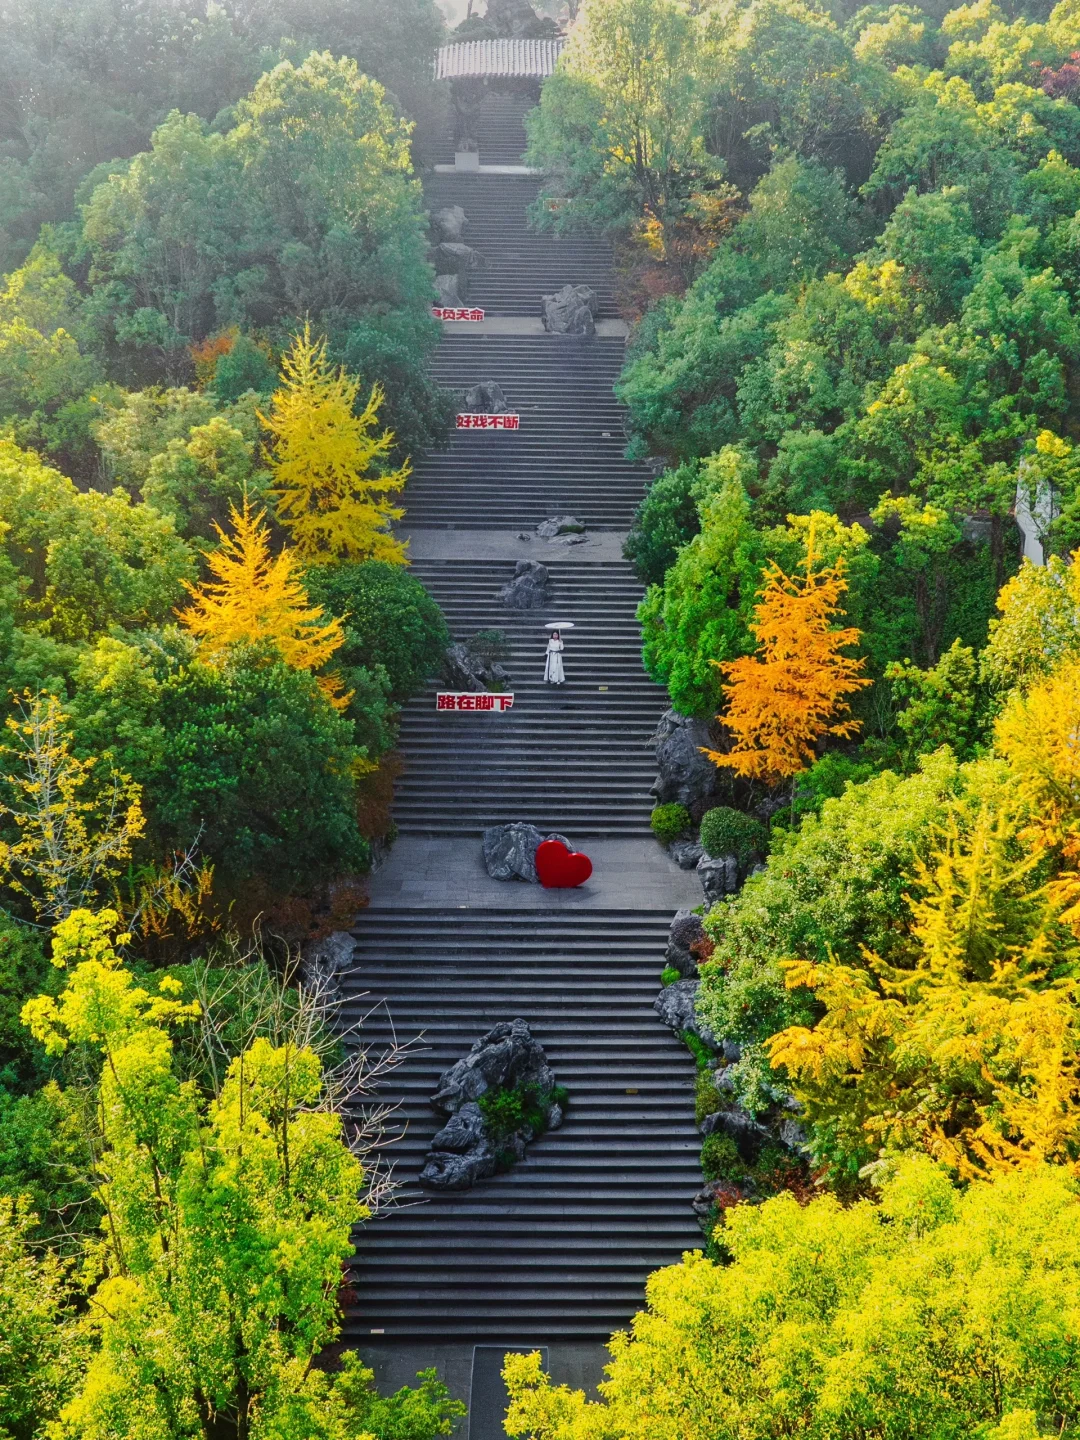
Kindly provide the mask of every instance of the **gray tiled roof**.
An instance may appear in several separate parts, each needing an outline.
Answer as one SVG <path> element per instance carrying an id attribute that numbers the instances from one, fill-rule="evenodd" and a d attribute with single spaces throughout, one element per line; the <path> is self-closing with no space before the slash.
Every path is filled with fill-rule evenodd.
<path id="1" fill-rule="evenodd" d="M 558 37 L 553 39 L 502 39 L 462 42 L 442 47 L 437 54 L 435 70 L 437 80 L 470 77 L 518 77 L 547 78 L 553 74 L 557 60 L 565 44 L 565 38 Z"/>

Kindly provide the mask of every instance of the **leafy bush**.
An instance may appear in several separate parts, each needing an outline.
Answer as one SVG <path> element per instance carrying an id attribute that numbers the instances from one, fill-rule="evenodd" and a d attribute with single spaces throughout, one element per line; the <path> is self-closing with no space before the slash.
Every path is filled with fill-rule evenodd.
<path id="1" fill-rule="evenodd" d="M 721 1098 L 715 1084 L 715 1072 L 711 1070 L 700 1070 L 696 1076 L 695 1095 L 695 1123 L 700 1125 L 707 1116 L 717 1112 L 721 1107 Z"/>
<path id="2" fill-rule="evenodd" d="M 677 982 L 682 977 L 679 971 L 676 967 L 670 966 L 665 966 L 661 973 L 661 982 L 665 987 Z"/>
<path id="3" fill-rule="evenodd" d="M 484 1117 L 486 1133 L 497 1149 L 519 1131 L 527 1127 L 531 1130 L 534 1138 L 544 1133 L 548 1126 L 548 1112 L 553 1103 L 565 1107 L 568 1100 L 568 1092 L 564 1086 L 556 1086 L 546 1093 L 533 1086 L 521 1086 L 513 1088 L 500 1088 L 488 1091 L 479 1098 L 478 1104 Z"/>
<path id="4" fill-rule="evenodd" d="M 690 813 L 684 805 L 674 803 L 657 806 L 652 812 L 650 824 L 653 832 L 661 844 L 667 845 L 684 835 L 691 829 L 692 823 Z"/>
<path id="5" fill-rule="evenodd" d="M 451 637 L 439 606 L 417 579 L 399 566 L 371 561 L 362 563 L 314 567 L 305 577 L 310 598 L 346 620 L 346 642 L 336 657 L 343 667 L 362 666 L 373 672 L 381 665 L 389 678 L 391 698 L 400 703 L 419 693 L 428 677 L 437 670 Z"/>
<path id="6" fill-rule="evenodd" d="M 723 1179 L 738 1181 L 746 1176 L 746 1167 L 741 1159 L 734 1141 L 727 1135 L 715 1132 L 705 1138 L 701 1150 L 701 1166 L 704 1177 L 708 1181 Z"/>
<path id="7" fill-rule="evenodd" d="M 700 839 L 705 852 L 712 858 L 735 854 L 741 868 L 748 865 L 755 856 L 764 853 L 767 843 L 767 832 L 764 826 L 751 816 L 730 807 L 722 806 L 711 809 L 703 816 L 700 828 Z"/>

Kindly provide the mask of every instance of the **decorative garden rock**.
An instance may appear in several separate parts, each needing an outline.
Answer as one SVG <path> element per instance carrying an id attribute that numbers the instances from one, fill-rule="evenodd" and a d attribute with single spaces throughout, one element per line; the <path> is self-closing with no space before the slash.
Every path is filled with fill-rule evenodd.
<path id="1" fill-rule="evenodd" d="M 674 841 L 668 847 L 668 852 L 677 865 L 684 870 L 692 870 L 697 868 L 699 862 L 704 854 L 703 848 L 697 840 L 687 838 Z"/>
<path id="2" fill-rule="evenodd" d="M 527 559 L 516 561 L 514 578 L 497 593 L 496 599 L 509 608 L 523 610 L 546 607 L 551 602 L 552 592 L 550 573 L 541 562 Z"/>
<path id="3" fill-rule="evenodd" d="M 466 275 L 486 264 L 485 257 L 475 248 L 463 243 L 445 241 L 434 247 L 431 259 L 438 273 L 462 275 Z"/>
<path id="4" fill-rule="evenodd" d="M 462 308 L 467 302 L 467 285 L 464 277 L 456 274 L 438 274 L 434 282 L 438 303 L 441 307 L 450 308 Z"/>
<path id="5" fill-rule="evenodd" d="M 696 867 L 696 871 L 702 883 L 707 905 L 714 905 L 725 896 L 736 893 L 739 887 L 739 867 L 737 857 L 732 855 L 713 858 L 703 854 Z"/>
<path id="6" fill-rule="evenodd" d="M 308 990 L 325 996 L 327 1003 L 333 1003 L 338 994 L 341 976 L 352 969 L 356 946 L 355 937 L 346 932 L 333 932 L 325 936 L 311 941 L 303 948 L 303 973 L 305 986 Z"/>
<path id="7" fill-rule="evenodd" d="M 567 285 L 555 293 L 542 296 L 542 316 L 545 329 L 548 333 L 575 335 L 591 337 L 596 333 L 595 317 L 597 306 L 597 294 L 590 287 L 582 285 Z"/>
<path id="8" fill-rule="evenodd" d="M 487 828 L 483 835 L 483 851 L 485 867 L 490 878 L 501 880 L 517 879 L 530 883 L 539 883 L 535 859 L 537 847 L 546 839 L 559 840 L 570 849 L 570 842 L 563 836 L 556 834 L 545 835 L 528 822 L 513 822 L 509 824 Z"/>
<path id="9" fill-rule="evenodd" d="M 682 979 L 664 987 L 654 1003 L 654 1010 L 676 1035 L 681 1038 L 688 1032 L 694 1034 L 707 1049 L 716 1052 L 719 1047 L 716 1038 L 708 1027 L 697 1016 L 695 1004 L 700 982 L 696 979 Z"/>
<path id="10" fill-rule="evenodd" d="M 697 978 L 697 960 L 692 947 L 707 939 L 701 917 L 690 909 L 681 909 L 676 914 L 670 926 L 665 959 L 666 963 L 679 971 L 684 980 Z"/>
<path id="11" fill-rule="evenodd" d="M 448 688 L 455 691 L 470 692 L 501 691 L 509 685 L 511 677 L 500 663 L 485 661 L 475 654 L 465 642 L 455 642 L 448 647 L 445 653 L 443 671 Z"/>
<path id="12" fill-rule="evenodd" d="M 468 224 L 466 213 L 460 205 L 452 205 L 443 208 L 434 213 L 431 221 L 433 233 L 440 243 L 464 244 L 464 232 Z"/>
<path id="13" fill-rule="evenodd" d="M 489 380 L 475 384 L 465 392 L 464 401 L 466 411 L 470 413 L 491 414 L 501 414 L 508 413 L 509 407 L 505 393 L 496 382 Z"/>
<path id="14" fill-rule="evenodd" d="M 695 819 L 727 795 L 725 779 L 717 768 L 702 752 L 702 747 L 715 748 L 719 739 L 705 721 L 685 716 L 669 708 L 662 716 L 650 741 L 655 747 L 658 777 L 650 791 L 657 804 L 677 803 L 684 805 Z"/>
<path id="15" fill-rule="evenodd" d="M 740 1185 L 724 1179 L 718 1179 L 705 1184 L 692 1200 L 692 1207 L 703 1229 L 708 1231 L 716 1219 L 718 1214 L 753 1197 L 756 1189 L 749 1180 Z"/>
<path id="16" fill-rule="evenodd" d="M 773 1137 L 770 1130 L 741 1108 L 721 1110 L 705 1117 L 700 1127 L 703 1136 L 718 1133 L 725 1135 L 733 1142 L 741 1160 L 749 1166 L 756 1163 L 764 1147 Z"/>
<path id="17" fill-rule="evenodd" d="M 526 1146 L 546 1130 L 560 1127 L 564 1116 L 554 1076 L 542 1046 L 533 1037 L 528 1022 L 520 1018 L 497 1025 L 475 1042 L 466 1056 L 442 1074 L 431 1102 L 436 1111 L 450 1118 L 434 1137 L 419 1178 L 425 1188 L 437 1190 L 462 1190 L 496 1173 L 497 1169 L 524 1157 Z M 515 1131 L 495 1135 L 479 1101 L 487 1094 L 501 1091 L 530 1092 L 544 1105 L 536 1124 L 526 1119 Z"/>
<path id="18" fill-rule="evenodd" d="M 583 535 L 587 529 L 584 522 L 572 516 L 556 516 L 542 522 L 536 527 L 536 534 L 543 539 L 552 540 L 559 536 L 568 535 Z"/>

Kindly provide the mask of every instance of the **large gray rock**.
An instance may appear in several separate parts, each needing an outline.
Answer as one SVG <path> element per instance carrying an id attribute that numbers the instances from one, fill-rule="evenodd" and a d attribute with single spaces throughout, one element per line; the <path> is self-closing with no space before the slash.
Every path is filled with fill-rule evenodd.
<path id="1" fill-rule="evenodd" d="M 707 905 L 714 905 L 725 896 L 736 893 L 739 887 L 739 868 L 737 856 L 731 855 L 713 858 L 703 854 L 696 867 L 697 874 L 702 883 Z"/>
<path id="2" fill-rule="evenodd" d="M 536 527 L 536 534 L 541 538 L 551 540 L 562 535 L 583 535 L 586 529 L 585 523 L 573 516 L 556 516 L 542 522 Z"/>
<path id="3" fill-rule="evenodd" d="M 443 243 L 464 244 L 464 232 L 468 223 L 465 211 L 460 205 L 451 205 L 436 211 L 431 218 L 432 230 L 438 242 Z"/>
<path id="4" fill-rule="evenodd" d="M 431 259 L 438 273 L 462 275 L 466 275 L 486 264 L 484 256 L 472 247 L 460 242 L 443 242 L 433 248 Z"/>
<path id="5" fill-rule="evenodd" d="M 544 839 L 556 839 L 562 841 L 568 849 L 572 848 L 566 837 L 556 834 L 543 834 L 534 826 L 525 822 L 514 822 L 509 824 L 487 828 L 483 834 L 483 851 L 485 867 L 490 878 L 501 880 L 519 879 L 528 883 L 539 883 L 535 861 L 536 849 Z"/>
<path id="6" fill-rule="evenodd" d="M 722 1178 L 707 1183 L 693 1198 L 692 1207 L 703 1229 L 708 1233 L 719 1214 L 732 1207 L 754 1197 L 757 1188 L 749 1179 L 738 1185 Z"/>
<path id="7" fill-rule="evenodd" d="M 431 1102 L 433 1108 L 446 1115 L 455 1115 L 466 1105 L 492 1090 L 531 1087 L 542 1093 L 555 1089 L 555 1077 L 549 1066 L 543 1047 L 534 1039 L 528 1022 L 521 1017 L 495 1026 L 473 1044 L 468 1054 L 443 1073 Z"/>
<path id="8" fill-rule="evenodd" d="M 523 610 L 547 607 L 552 601 L 552 591 L 550 574 L 546 566 L 535 560 L 523 559 L 516 562 L 513 579 L 496 594 L 498 601 L 509 608 Z"/>
<path id="9" fill-rule="evenodd" d="M 704 853 L 703 848 L 697 840 L 690 838 L 685 838 L 671 842 L 668 847 L 668 853 L 678 866 L 684 870 L 695 870 Z"/>
<path id="10" fill-rule="evenodd" d="M 468 289 L 466 276 L 455 274 L 437 274 L 434 282 L 438 306 L 446 308 L 460 308 L 466 305 Z"/>
<path id="11" fill-rule="evenodd" d="M 340 990 L 340 978 L 352 969 L 356 946 L 355 937 L 346 932 L 333 932 L 329 935 L 310 941 L 304 946 L 302 954 L 303 964 L 302 970 L 305 987 L 310 991 L 325 997 L 326 1003 L 333 1004 Z"/>
<path id="12" fill-rule="evenodd" d="M 431 1148 L 419 1176 L 420 1183 L 425 1189 L 449 1191 L 468 1189 L 480 1180 L 494 1176 L 498 1163 L 495 1147 L 485 1133 L 483 1116 L 478 1104 L 466 1103 L 432 1139 Z"/>
<path id="13" fill-rule="evenodd" d="M 496 382 L 489 380 L 478 383 L 467 390 L 464 396 L 465 410 L 470 413 L 497 414 L 509 413 L 509 405 L 504 391 Z"/>
<path id="14" fill-rule="evenodd" d="M 676 1035 L 681 1038 L 685 1032 L 690 1031 L 709 1049 L 715 1052 L 719 1047 L 715 1035 L 697 1016 L 695 1004 L 700 982 L 695 979 L 683 979 L 663 988 L 654 1003 L 654 1010 Z"/>
<path id="15" fill-rule="evenodd" d="M 692 947 L 707 939 L 701 917 L 689 909 L 679 909 L 671 923 L 665 957 L 666 964 L 678 969 L 684 979 L 696 979 L 698 961 Z"/>
<path id="16" fill-rule="evenodd" d="M 542 296 L 542 316 L 545 329 L 548 333 L 576 335 L 591 337 L 596 333 L 595 316 L 597 305 L 597 294 L 590 287 L 582 285 L 577 286 L 567 285 L 554 294 Z"/>
<path id="17" fill-rule="evenodd" d="M 449 689 L 462 692 L 502 691 L 510 684 L 511 676 L 500 663 L 483 661 L 465 643 L 455 642 L 448 647 L 445 653 L 443 670 L 445 681 Z"/>
<path id="18" fill-rule="evenodd" d="M 655 748 L 658 776 L 651 792 L 657 804 L 678 803 L 687 807 L 695 819 L 726 796 L 726 782 L 715 765 L 702 752 L 702 747 L 716 748 L 718 740 L 710 725 L 703 721 L 668 710 L 662 716 L 650 742 Z"/>
<path id="19" fill-rule="evenodd" d="M 741 1160 L 749 1166 L 756 1163 L 765 1145 L 773 1138 L 771 1131 L 741 1108 L 721 1110 L 705 1117 L 700 1127 L 703 1136 L 718 1133 L 725 1135 L 733 1141 Z"/>

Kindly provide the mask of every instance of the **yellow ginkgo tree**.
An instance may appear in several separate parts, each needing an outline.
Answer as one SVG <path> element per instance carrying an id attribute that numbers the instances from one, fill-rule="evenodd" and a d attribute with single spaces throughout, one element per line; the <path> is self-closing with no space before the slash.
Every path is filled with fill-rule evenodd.
<path id="1" fill-rule="evenodd" d="M 206 556 L 212 578 L 198 586 L 187 583 L 193 603 L 179 615 L 182 625 L 198 640 L 203 658 L 216 664 L 236 645 L 272 645 L 289 667 L 314 673 L 321 671 L 344 642 L 344 628 L 338 616 L 326 620 L 323 608 L 311 604 L 297 569 L 296 551 L 286 548 L 274 555 L 263 511 L 253 512 L 246 496 L 241 510 L 231 507 L 231 535 L 217 527 L 221 547 Z M 344 709 L 350 697 L 343 694 L 339 676 L 320 675 L 319 684 L 335 708 Z"/>
<path id="2" fill-rule="evenodd" d="M 406 564 L 406 544 L 392 535 L 390 527 L 405 511 L 390 498 L 401 491 L 411 471 L 408 461 L 395 470 L 388 465 L 395 438 L 392 430 L 376 428 L 385 393 L 377 383 L 372 387 L 365 406 L 357 414 L 358 380 L 328 362 L 325 340 L 313 340 L 307 324 L 282 360 L 282 386 L 276 391 L 268 414 L 259 416 L 271 435 L 272 489 L 279 521 L 288 532 L 303 564 L 376 560 L 397 564 Z"/>

